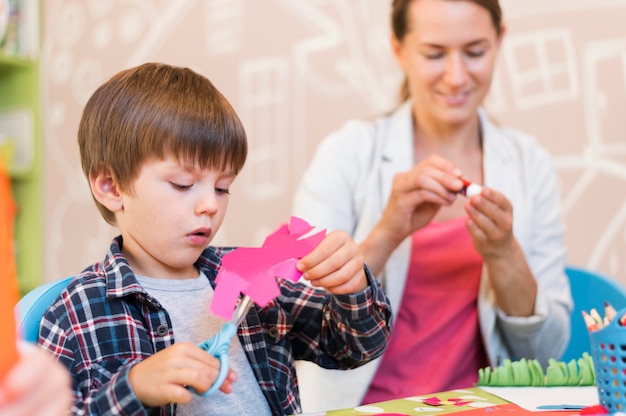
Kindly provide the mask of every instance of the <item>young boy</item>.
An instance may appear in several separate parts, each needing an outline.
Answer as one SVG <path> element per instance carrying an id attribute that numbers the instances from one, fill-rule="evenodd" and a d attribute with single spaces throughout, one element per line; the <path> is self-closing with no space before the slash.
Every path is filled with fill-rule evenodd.
<path id="1" fill-rule="evenodd" d="M 229 348 L 230 372 L 217 393 L 205 397 L 192 394 L 190 387 L 201 393 L 210 388 L 219 371 L 219 361 L 196 345 L 216 334 L 225 321 L 208 312 L 216 277 L 225 249 L 208 246 L 223 221 L 229 198 L 229 189 L 243 165 L 247 154 L 246 132 L 231 106 L 208 79 L 185 68 L 150 63 L 120 72 L 98 88 L 85 106 L 78 133 L 82 166 L 98 208 L 107 222 L 118 227 L 121 235 L 113 240 L 104 259 L 79 273 L 44 315 L 41 325 L 39 343 L 58 357 L 71 371 L 75 396 L 73 414 L 124 415 L 294 414 L 301 410 L 293 360 L 308 360 L 328 368 L 355 368 L 381 355 L 388 341 L 391 313 L 387 298 L 365 265 L 356 244 L 345 232 L 332 232 L 296 265 L 310 285 L 278 279 L 282 294 L 264 308 L 252 307 Z"/>

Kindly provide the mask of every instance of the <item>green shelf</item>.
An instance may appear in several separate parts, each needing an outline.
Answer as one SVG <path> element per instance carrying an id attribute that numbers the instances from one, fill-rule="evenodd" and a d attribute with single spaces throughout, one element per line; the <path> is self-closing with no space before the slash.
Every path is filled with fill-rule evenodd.
<path id="1" fill-rule="evenodd" d="M 43 179 L 42 156 L 41 99 L 40 65 L 37 59 L 26 58 L 7 54 L 0 51 L 0 112 L 18 109 L 25 110 L 32 116 L 32 131 L 34 139 L 32 165 L 27 168 L 11 175 L 13 195 L 18 210 L 14 226 L 15 249 L 18 278 L 21 292 L 25 293 L 43 283 Z"/>
<path id="2" fill-rule="evenodd" d="M 31 59 L 28 59 L 17 56 L 10 55 L 0 52 L 0 66 L 3 71 L 9 69 L 24 69 L 36 67 L 38 63 Z"/>

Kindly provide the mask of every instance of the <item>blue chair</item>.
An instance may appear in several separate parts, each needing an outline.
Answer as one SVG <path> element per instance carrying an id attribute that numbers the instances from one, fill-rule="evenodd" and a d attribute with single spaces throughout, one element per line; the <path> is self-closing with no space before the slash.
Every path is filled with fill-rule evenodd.
<path id="1" fill-rule="evenodd" d="M 15 307 L 17 323 L 17 329 L 24 340 L 32 343 L 36 343 L 38 338 L 39 325 L 45 311 L 71 280 L 74 276 L 70 276 L 56 281 L 46 283 L 32 290 L 19 300 Z"/>
<path id="2" fill-rule="evenodd" d="M 572 359 L 579 359 L 584 352 L 590 352 L 590 345 L 588 332 L 582 316 L 582 310 L 589 312 L 593 307 L 604 317 L 604 301 L 608 302 L 618 311 L 626 307 L 626 287 L 610 277 L 594 271 L 580 267 L 570 265 L 565 268 L 570 284 L 574 305 L 571 317 L 571 335 L 569 343 L 561 359 L 563 361 L 568 362 Z"/>

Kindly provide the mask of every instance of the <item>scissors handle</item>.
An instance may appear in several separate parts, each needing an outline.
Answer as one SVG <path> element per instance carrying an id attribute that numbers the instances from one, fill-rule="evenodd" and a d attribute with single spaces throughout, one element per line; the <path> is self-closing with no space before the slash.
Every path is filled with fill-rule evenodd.
<path id="1" fill-rule="evenodd" d="M 229 362 L 228 353 L 230 342 L 237 332 L 237 327 L 231 322 L 227 322 L 221 329 L 221 330 L 212 337 L 198 345 L 202 349 L 206 351 L 210 354 L 219 359 L 220 363 L 220 368 L 218 376 L 211 387 L 203 393 L 199 393 L 190 386 L 190 390 L 199 395 L 204 396 L 212 395 L 223 383 L 227 375 L 229 367 Z"/>

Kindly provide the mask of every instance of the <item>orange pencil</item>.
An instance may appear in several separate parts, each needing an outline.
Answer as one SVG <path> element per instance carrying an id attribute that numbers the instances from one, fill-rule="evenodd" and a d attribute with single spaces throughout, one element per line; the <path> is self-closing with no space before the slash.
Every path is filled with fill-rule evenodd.
<path id="1" fill-rule="evenodd" d="M 599 327 L 597 323 L 587 312 L 583 310 L 582 313 L 583 318 L 586 326 L 589 331 L 592 332 L 598 329 L 599 329 Z"/>

